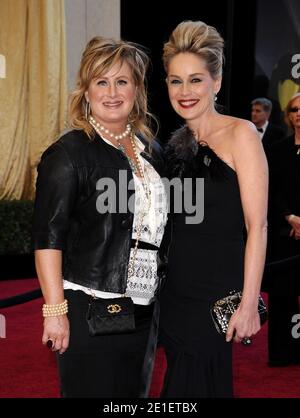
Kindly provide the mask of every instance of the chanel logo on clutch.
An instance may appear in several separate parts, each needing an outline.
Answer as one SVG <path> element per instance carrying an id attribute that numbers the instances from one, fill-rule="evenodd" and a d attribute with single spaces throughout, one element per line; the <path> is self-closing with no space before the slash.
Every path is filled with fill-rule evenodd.
<path id="1" fill-rule="evenodd" d="M 117 313 L 118 313 L 122 310 L 120 305 L 116 304 L 111 304 L 113 305 L 109 305 L 107 308 L 108 312 L 112 314 Z"/>

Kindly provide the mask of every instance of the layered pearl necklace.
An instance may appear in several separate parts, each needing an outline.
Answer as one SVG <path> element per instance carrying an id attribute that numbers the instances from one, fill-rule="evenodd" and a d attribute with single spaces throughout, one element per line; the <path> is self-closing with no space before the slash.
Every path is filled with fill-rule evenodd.
<path id="1" fill-rule="evenodd" d="M 132 170 L 135 174 L 139 174 L 144 182 L 144 175 L 142 167 L 137 152 L 133 134 L 131 132 L 131 125 L 127 123 L 126 130 L 122 134 L 116 135 L 111 132 L 94 119 L 91 115 L 89 118 L 90 123 L 99 135 L 99 136 L 106 135 L 111 139 L 114 139 L 118 145 L 118 149 L 126 156 L 130 166 Z M 135 161 L 127 155 L 125 147 L 119 140 L 126 138 L 130 133 L 130 139 L 135 159 Z"/>
<path id="2" fill-rule="evenodd" d="M 91 115 L 88 120 L 100 137 L 104 134 L 109 136 L 111 138 L 115 139 L 118 145 L 118 149 L 126 156 L 130 166 L 134 174 L 139 174 L 145 191 L 147 200 L 150 200 L 150 193 L 151 195 L 150 189 L 146 181 L 144 172 L 139 158 L 133 133 L 131 131 L 131 125 L 127 123 L 126 130 L 122 134 L 116 135 L 111 132 L 94 119 Z M 130 140 L 134 156 L 133 160 L 126 152 L 125 146 L 119 140 L 128 136 L 130 133 Z"/>
<path id="3" fill-rule="evenodd" d="M 136 145 L 133 134 L 131 131 L 131 125 L 127 123 L 126 130 L 122 134 L 116 135 L 111 132 L 106 128 L 99 123 L 91 116 L 90 116 L 88 120 L 100 137 L 104 134 L 107 135 L 111 138 L 115 139 L 121 152 L 126 156 L 130 166 L 134 174 L 139 174 L 142 182 L 143 188 L 145 192 L 145 202 L 146 204 L 143 210 L 140 211 L 140 218 L 137 227 L 137 231 L 135 245 L 133 249 L 133 254 L 129 261 L 128 270 L 128 277 L 132 276 L 134 272 L 135 261 L 137 253 L 138 245 L 143 227 L 143 221 L 145 216 L 149 211 L 151 204 L 151 191 L 149 186 L 146 181 L 145 174 L 140 161 L 138 154 Z M 134 156 L 135 161 L 127 155 L 126 150 L 124 145 L 120 143 L 120 139 L 127 137 L 130 133 L 130 140 Z"/>
<path id="4" fill-rule="evenodd" d="M 90 125 L 91 124 L 100 135 L 104 134 L 110 136 L 108 137 L 115 139 L 119 144 L 119 140 L 124 138 L 128 136 L 128 135 L 131 131 L 131 125 L 129 124 L 126 125 L 126 127 L 125 131 L 121 134 L 116 135 L 103 126 L 99 123 L 91 116 L 89 118 Z"/>

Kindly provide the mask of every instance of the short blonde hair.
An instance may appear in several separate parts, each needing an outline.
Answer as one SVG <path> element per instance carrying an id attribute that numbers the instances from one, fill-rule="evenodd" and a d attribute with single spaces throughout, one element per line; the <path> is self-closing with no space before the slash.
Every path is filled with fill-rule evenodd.
<path id="1" fill-rule="evenodd" d="M 292 96 L 292 97 L 287 104 L 287 105 L 284 111 L 284 119 L 289 128 L 293 129 L 294 131 L 294 127 L 290 120 L 289 115 L 290 112 L 289 111 L 292 106 L 293 101 L 298 98 L 300 98 L 300 92 Z"/>
<path id="2" fill-rule="evenodd" d="M 222 71 L 224 60 L 224 56 L 223 52 L 224 46 L 224 41 L 218 31 L 213 27 L 208 25 L 201 21 L 183 21 L 174 29 L 168 41 L 164 44 L 163 53 L 163 61 L 166 72 L 168 71 L 168 67 L 171 59 L 178 54 L 186 52 L 197 54 L 206 62 L 208 71 L 213 79 L 216 79 L 222 76 Z"/>
<path id="3" fill-rule="evenodd" d="M 137 94 L 134 106 L 128 118 L 134 132 L 139 132 L 148 139 L 152 139 L 153 135 L 149 126 L 149 121 L 152 116 L 148 111 L 146 84 L 146 74 L 149 64 L 149 58 L 140 45 L 130 42 L 126 42 L 122 40 L 118 41 L 97 36 L 91 39 L 88 43 L 82 55 L 80 66 L 77 78 L 76 89 L 70 94 L 69 115 L 69 123 L 72 128 L 77 129 L 84 130 L 91 139 L 94 137 L 94 130 L 86 118 L 85 112 L 87 104 L 85 94 L 92 80 L 102 75 L 108 71 L 118 62 L 126 62 L 130 67 L 135 85 L 137 88 Z"/>

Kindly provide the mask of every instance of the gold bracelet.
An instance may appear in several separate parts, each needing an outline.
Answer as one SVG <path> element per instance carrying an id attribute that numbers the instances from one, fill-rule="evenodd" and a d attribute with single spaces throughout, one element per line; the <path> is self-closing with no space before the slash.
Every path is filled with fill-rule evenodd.
<path id="1" fill-rule="evenodd" d="M 68 311 L 68 302 L 66 299 L 60 304 L 43 304 L 42 310 L 43 316 L 43 317 L 47 317 L 63 315 L 67 313 Z"/>

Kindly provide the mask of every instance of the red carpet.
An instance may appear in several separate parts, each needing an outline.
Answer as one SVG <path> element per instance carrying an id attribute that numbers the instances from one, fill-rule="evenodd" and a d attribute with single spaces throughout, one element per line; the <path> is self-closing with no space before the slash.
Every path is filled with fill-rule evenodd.
<path id="1" fill-rule="evenodd" d="M 1 310 L 0 314 L 5 315 L 6 321 L 6 338 L 0 338 L 0 368 L 1 372 L 0 387 L 0 398 L 42 398 L 59 397 L 57 373 L 54 354 L 41 344 L 42 328 L 42 321 L 41 312 L 42 298 L 34 301 Z M 242 398 L 300 398 L 300 366 L 293 366 L 278 368 L 268 368 L 267 363 L 267 326 L 265 325 L 260 333 L 255 338 L 251 347 L 245 347 L 241 345 L 234 345 L 234 374 L 235 396 Z M 37 279 L 27 279 L 19 280 L 0 281 L 0 299 L 38 288 Z M 159 348 L 155 366 L 151 392 L 151 397 L 158 397 L 160 392 L 165 364 L 163 351 Z"/>

